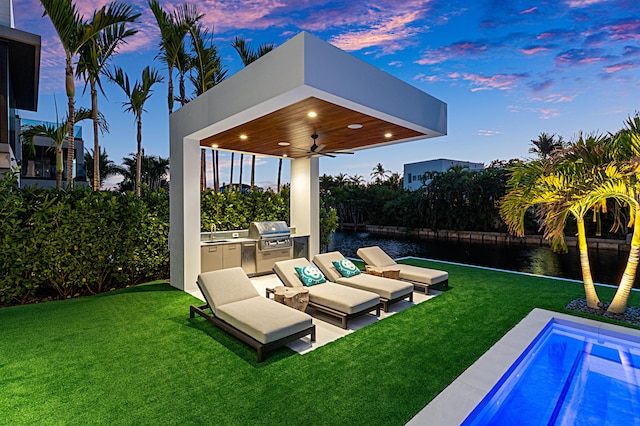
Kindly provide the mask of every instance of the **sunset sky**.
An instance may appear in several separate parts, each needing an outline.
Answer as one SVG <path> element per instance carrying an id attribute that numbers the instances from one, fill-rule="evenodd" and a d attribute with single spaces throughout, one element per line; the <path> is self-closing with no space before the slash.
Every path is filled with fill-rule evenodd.
<path id="1" fill-rule="evenodd" d="M 278 46 L 304 29 L 369 63 L 448 103 L 448 136 L 362 151 L 350 156 L 320 159 L 320 173 L 360 175 L 368 180 L 374 166 L 380 162 L 387 170 L 402 173 L 403 163 L 442 158 L 488 163 L 496 159 L 527 158 L 530 141 L 542 132 L 555 133 L 571 141 L 580 132 L 616 132 L 627 117 L 640 110 L 640 0 L 569 0 L 529 1 L 481 0 L 469 1 L 441 0 L 423 1 L 379 0 L 375 1 L 249 0 L 215 1 L 192 1 L 205 15 L 203 23 L 214 32 L 215 42 L 230 76 L 243 66 L 230 44 L 237 35 L 256 45 L 270 41 Z M 14 0 L 15 28 L 42 35 L 39 112 L 21 111 L 21 117 L 56 121 L 56 103 L 61 117 L 67 109 L 64 87 L 64 53 L 48 17 L 44 17 L 39 0 Z M 128 0 L 142 15 L 135 27 L 139 31 L 113 60 L 135 80 L 149 63 L 159 69 L 166 81 L 166 69 L 154 58 L 158 52 L 159 32 L 146 0 Z M 115 163 L 136 149 L 136 131 L 132 114 L 122 112 L 123 92 L 104 80 L 107 99 L 100 97 L 100 108 L 110 124 L 111 132 L 101 137 L 101 143 Z M 157 85 L 143 118 L 143 146 L 147 154 L 169 157 L 167 82 Z M 261 186 L 273 186 L 277 176 L 277 159 L 259 159 L 256 183 Z M 77 0 L 78 9 L 88 15 L 107 1 Z M 83 95 L 83 82 L 77 82 L 76 106 L 90 106 L 88 94 Z M 221 155 L 221 181 L 228 182 L 229 154 Z M 89 122 L 83 125 L 85 144 L 92 148 L 92 131 Z M 169 12 L 180 2 L 160 1 Z M 247 158 L 243 180 L 248 184 L 249 164 Z M 283 175 L 288 181 L 288 164 Z"/>

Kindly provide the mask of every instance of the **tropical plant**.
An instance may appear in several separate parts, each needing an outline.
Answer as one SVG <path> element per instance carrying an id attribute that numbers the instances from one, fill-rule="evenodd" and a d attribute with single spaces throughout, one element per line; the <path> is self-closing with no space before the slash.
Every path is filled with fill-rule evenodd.
<path id="1" fill-rule="evenodd" d="M 371 176 L 374 180 L 374 183 L 378 184 L 382 184 L 385 180 L 387 180 L 390 173 L 389 171 L 385 170 L 382 164 L 383 163 L 378 163 L 373 169 Z"/>
<path id="2" fill-rule="evenodd" d="M 135 194 L 139 197 L 141 193 L 140 185 L 141 181 L 142 143 L 142 114 L 146 111 L 144 108 L 145 103 L 153 93 L 152 89 L 153 85 L 164 80 L 157 71 L 149 66 L 143 68 L 141 79 L 131 85 L 128 77 L 121 68 L 117 67 L 106 71 L 107 77 L 121 88 L 127 97 L 127 101 L 122 103 L 125 112 L 132 112 L 134 116 L 137 127 L 137 152 L 136 179 Z"/>
<path id="3" fill-rule="evenodd" d="M 117 2 L 110 3 L 95 11 L 90 21 L 86 21 L 81 16 L 72 0 L 40 0 L 45 10 L 44 14 L 49 16 L 65 52 L 65 77 L 66 93 L 68 100 L 68 136 L 67 169 L 71 171 L 73 167 L 74 151 L 75 101 L 75 89 L 73 59 L 85 45 L 92 42 L 104 29 L 126 22 L 133 22 L 140 14 L 132 14 L 132 6 Z M 71 173 L 67 173 L 67 184 L 71 186 L 72 180 Z"/>
<path id="4" fill-rule="evenodd" d="M 168 189 L 169 185 L 167 178 L 169 169 L 169 159 L 158 156 L 151 156 L 143 155 L 141 161 L 140 182 L 152 191 L 157 191 L 161 189 Z M 118 186 L 121 192 L 133 191 L 136 187 L 137 171 L 137 155 L 132 153 L 129 157 L 125 157 L 121 166 L 116 166 L 118 174 L 122 175 L 123 179 Z"/>
<path id="5" fill-rule="evenodd" d="M 529 152 L 532 153 L 537 154 L 540 159 L 546 159 L 554 153 L 559 150 L 563 149 L 565 145 L 564 141 L 561 135 L 556 138 L 556 134 L 549 134 L 542 132 L 537 139 L 530 141 L 534 146 L 529 149 Z"/>
<path id="6" fill-rule="evenodd" d="M 106 151 L 102 146 L 100 149 L 98 159 L 99 164 L 97 180 L 97 185 L 99 186 L 93 188 L 94 190 L 101 189 L 104 181 L 105 180 L 120 173 L 118 166 L 113 161 L 109 159 Z M 89 151 L 85 149 L 85 154 L 84 154 L 87 176 L 93 185 L 95 185 L 96 179 L 95 180 L 96 175 L 93 168 L 94 162 L 94 150 Z"/>
<path id="7" fill-rule="evenodd" d="M 103 74 L 108 62 L 113 55 L 117 53 L 117 50 L 120 45 L 126 43 L 126 39 L 137 33 L 136 30 L 126 28 L 128 23 L 124 22 L 106 28 L 98 34 L 96 34 L 90 42 L 84 44 L 80 50 L 79 54 L 80 58 L 76 68 L 76 74 L 83 77 L 85 81 L 84 91 L 89 84 L 91 97 L 94 143 L 93 152 L 99 152 L 99 140 L 98 131 L 99 127 L 98 118 L 98 87 L 104 96 L 104 91 L 100 79 L 100 75 Z M 99 156 L 96 156 L 91 168 L 98 172 L 93 175 L 92 187 L 97 191 L 100 187 Z M 130 16 L 130 21 L 133 22 L 139 14 Z"/>
<path id="8" fill-rule="evenodd" d="M 24 127 L 21 133 L 21 137 L 27 146 L 33 146 L 33 141 L 36 136 L 45 137 L 51 139 L 56 152 L 56 188 L 61 188 L 64 166 L 63 149 L 63 145 L 65 141 L 68 130 L 68 124 L 69 120 L 66 119 L 61 122 L 56 124 L 46 123 Z M 78 122 L 83 120 L 92 118 L 92 111 L 84 108 L 75 110 L 74 122 Z M 106 129 L 106 124 L 100 115 L 99 117 L 99 124 L 101 128 Z M 71 168 L 67 167 L 67 176 L 72 175 Z"/>
<path id="9" fill-rule="evenodd" d="M 201 25 L 196 24 L 191 27 L 190 31 L 193 55 L 192 59 L 193 63 L 190 79 L 194 89 L 194 95 L 199 96 L 222 81 L 226 76 L 226 71 L 223 67 L 217 49 L 213 43 L 213 35 L 205 28 Z"/>
<path id="10" fill-rule="evenodd" d="M 256 50 L 243 38 L 236 37 L 234 41 L 231 44 L 240 57 L 242 62 L 245 67 L 273 50 L 275 44 L 271 43 L 264 43 L 259 46 L 257 50 Z M 256 158 L 255 154 L 252 155 L 250 185 L 252 188 L 255 184 L 255 170 Z"/>
<path id="11" fill-rule="evenodd" d="M 161 40 L 159 45 L 160 51 L 158 58 L 166 65 L 168 73 L 168 105 L 169 115 L 173 112 L 174 97 L 173 74 L 173 70 L 176 66 L 179 58 L 185 58 L 180 55 L 184 53 L 184 39 L 192 26 L 205 15 L 199 13 L 195 6 L 186 4 L 179 6 L 173 13 L 168 13 L 164 11 L 157 0 L 148 0 L 148 4 L 154 15 L 160 31 Z M 183 68 L 185 63 L 181 63 Z"/>

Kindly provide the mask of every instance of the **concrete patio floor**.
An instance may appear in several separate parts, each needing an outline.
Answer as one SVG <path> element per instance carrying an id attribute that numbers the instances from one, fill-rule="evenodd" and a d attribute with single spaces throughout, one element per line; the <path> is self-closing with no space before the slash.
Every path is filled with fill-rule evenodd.
<path id="1" fill-rule="evenodd" d="M 301 354 L 306 353 L 349 334 L 371 324 L 430 299 L 441 293 L 440 291 L 430 290 L 426 296 L 422 291 L 414 291 L 413 296 L 413 303 L 405 300 L 396 303 L 390 306 L 389 312 L 381 311 L 379 318 L 371 314 L 361 316 L 349 321 L 347 329 L 341 328 L 338 320 L 333 317 L 312 310 L 312 308 L 308 308 L 307 312 L 313 314 L 313 322 L 316 326 L 316 340 L 312 343 L 309 337 L 299 339 L 286 345 L 291 349 Z M 260 295 L 265 295 L 267 288 L 271 288 L 284 285 L 275 274 L 270 274 L 251 278 L 251 282 L 255 287 Z M 204 302 L 204 298 L 197 288 L 188 292 Z"/>

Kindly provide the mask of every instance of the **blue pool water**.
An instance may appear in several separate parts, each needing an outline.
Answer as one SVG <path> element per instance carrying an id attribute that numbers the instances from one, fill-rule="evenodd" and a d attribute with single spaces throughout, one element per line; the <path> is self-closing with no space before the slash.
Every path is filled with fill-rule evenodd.
<path id="1" fill-rule="evenodd" d="M 552 320 L 535 339 L 467 418 L 462 425 L 640 425 L 640 339 L 635 337 L 562 320 Z"/>

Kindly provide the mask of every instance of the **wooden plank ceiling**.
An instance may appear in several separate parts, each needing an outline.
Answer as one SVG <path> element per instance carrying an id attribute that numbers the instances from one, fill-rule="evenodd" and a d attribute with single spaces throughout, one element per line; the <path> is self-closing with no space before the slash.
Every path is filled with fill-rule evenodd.
<path id="1" fill-rule="evenodd" d="M 311 137 L 314 133 L 318 135 L 317 144 L 322 147 L 322 151 L 330 151 L 347 150 L 423 136 L 423 133 L 387 122 L 314 97 L 311 97 L 236 127 L 202 140 L 200 144 L 203 147 L 232 151 L 296 158 L 306 157 L 313 142 Z M 360 124 L 363 128 L 353 129 L 346 127 L 353 124 Z M 309 112 L 314 112 L 316 116 L 310 117 Z M 289 146 L 281 146 L 286 142 Z"/>

